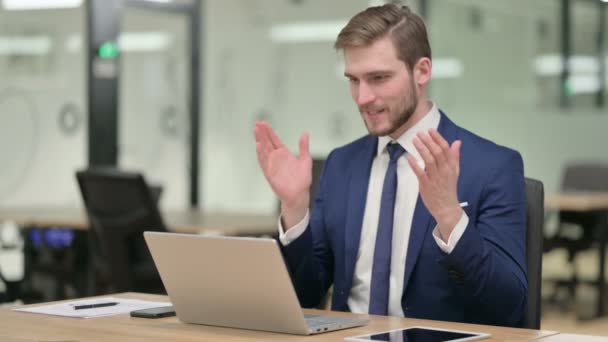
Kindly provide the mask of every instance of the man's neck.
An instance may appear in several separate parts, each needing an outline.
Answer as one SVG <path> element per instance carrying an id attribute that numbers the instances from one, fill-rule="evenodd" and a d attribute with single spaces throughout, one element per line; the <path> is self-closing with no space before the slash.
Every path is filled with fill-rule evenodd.
<path id="1" fill-rule="evenodd" d="M 410 118 L 398 129 L 389 136 L 396 140 L 407 131 L 418 123 L 423 118 L 429 113 L 433 105 L 431 101 L 424 99 L 418 103 L 416 109 Z"/>

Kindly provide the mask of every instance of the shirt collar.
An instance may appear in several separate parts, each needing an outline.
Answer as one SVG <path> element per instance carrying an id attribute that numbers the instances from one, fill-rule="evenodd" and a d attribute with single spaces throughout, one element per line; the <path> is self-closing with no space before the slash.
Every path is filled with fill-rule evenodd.
<path id="1" fill-rule="evenodd" d="M 440 118 L 441 117 L 437 107 L 434 102 L 430 110 L 421 120 L 408 130 L 401 135 L 398 139 L 394 140 L 389 136 L 382 136 L 378 138 L 377 157 L 383 153 L 387 153 L 386 148 L 387 145 L 392 142 L 397 142 L 405 149 L 407 153 L 411 154 L 418 162 L 422 162 L 422 159 L 413 144 L 413 138 L 420 132 L 428 132 L 429 129 L 433 128 L 437 129 L 439 124 Z"/>

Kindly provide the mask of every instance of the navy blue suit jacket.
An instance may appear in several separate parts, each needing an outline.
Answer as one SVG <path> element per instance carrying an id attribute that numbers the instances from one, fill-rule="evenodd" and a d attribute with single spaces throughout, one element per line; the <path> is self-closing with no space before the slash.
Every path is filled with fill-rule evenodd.
<path id="1" fill-rule="evenodd" d="M 518 325 L 525 306 L 527 290 L 525 250 L 526 228 L 526 204 L 522 158 L 517 152 L 495 144 L 457 126 L 442 113 L 437 131 L 450 143 L 461 139 L 460 172 L 458 183 L 458 200 L 469 204 L 464 209 L 469 218 L 468 226 L 452 253 L 445 254 L 431 236 L 436 223 L 419 196 L 417 201 L 409 239 L 405 266 L 403 294 L 401 298 L 402 307 L 406 317 L 499 325 Z M 333 283 L 332 310 L 348 311 L 347 301 L 351 287 L 359 245 L 371 166 L 377 150 L 377 137 L 367 136 L 332 151 L 326 160 L 310 221 L 305 233 L 282 250 L 301 304 L 304 308 L 317 306 Z"/>

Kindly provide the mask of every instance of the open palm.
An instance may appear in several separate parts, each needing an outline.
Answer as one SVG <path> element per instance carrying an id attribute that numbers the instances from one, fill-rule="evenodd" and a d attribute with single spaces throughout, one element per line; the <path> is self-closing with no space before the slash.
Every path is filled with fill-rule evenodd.
<path id="1" fill-rule="evenodd" d="M 281 141 L 271 127 L 266 122 L 257 122 L 254 131 L 256 142 L 256 149 L 258 160 L 264 174 L 272 189 L 284 205 L 291 207 L 306 205 L 307 207 L 312 177 L 312 162 L 309 151 L 307 134 L 302 135 L 299 142 L 300 153 L 297 157 L 293 155 Z"/>

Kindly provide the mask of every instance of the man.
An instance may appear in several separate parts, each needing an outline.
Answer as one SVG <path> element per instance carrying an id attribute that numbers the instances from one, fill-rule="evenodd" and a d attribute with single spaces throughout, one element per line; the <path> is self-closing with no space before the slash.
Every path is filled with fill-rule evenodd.
<path id="1" fill-rule="evenodd" d="M 407 7 L 385 5 L 369 8 L 353 17 L 338 36 L 335 47 L 344 52 L 345 75 L 349 80 L 352 95 L 370 134 L 332 151 L 326 160 L 313 210 L 308 210 L 311 180 L 311 163 L 308 134 L 303 134 L 299 142 L 299 157 L 292 155 L 267 123 L 257 122 L 254 130 L 258 160 L 268 182 L 281 201 L 280 238 L 285 258 L 302 306 L 316 306 L 333 283 L 332 309 L 364 313 L 499 325 L 518 325 L 526 302 L 527 285 L 525 263 L 525 196 L 522 158 L 517 152 L 495 144 L 457 126 L 427 98 L 427 88 L 431 75 L 431 54 L 424 22 Z"/>

